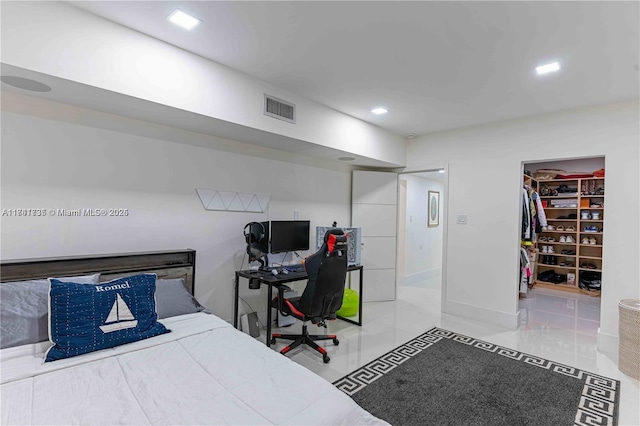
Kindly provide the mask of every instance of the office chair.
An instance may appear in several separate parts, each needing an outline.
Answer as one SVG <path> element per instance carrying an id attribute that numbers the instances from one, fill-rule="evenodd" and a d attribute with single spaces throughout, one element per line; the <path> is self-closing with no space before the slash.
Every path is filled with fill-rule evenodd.
<path id="1" fill-rule="evenodd" d="M 317 252 L 305 259 L 304 266 L 308 276 L 308 283 L 300 297 L 284 298 L 284 292 L 291 289 L 286 286 L 279 286 L 278 295 L 272 301 L 272 307 L 276 308 L 283 315 L 290 315 L 303 321 L 302 333 L 298 335 L 282 334 L 276 333 L 272 334 L 271 344 L 275 344 L 276 339 L 294 340 L 290 344 L 281 350 L 280 354 L 285 354 L 301 344 L 306 344 L 322 354 L 324 363 L 328 363 L 330 358 L 324 348 L 314 342 L 320 340 L 333 340 L 334 345 L 338 345 L 339 341 L 335 335 L 309 335 L 307 328 L 307 321 L 326 328 L 325 320 L 332 320 L 336 318 L 336 312 L 341 308 L 344 291 L 347 268 L 347 240 L 342 230 L 338 229 L 331 229 L 326 232 L 323 245 Z"/>

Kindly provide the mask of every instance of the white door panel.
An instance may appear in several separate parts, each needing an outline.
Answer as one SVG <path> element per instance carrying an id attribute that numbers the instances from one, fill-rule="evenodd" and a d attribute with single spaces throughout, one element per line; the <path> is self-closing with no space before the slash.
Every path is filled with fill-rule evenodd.
<path id="1" fill-rule="evenodd" d="M 396 241 L 396 237 L 362 237 L 362 263 L 365 269 L 391 269 L 395 268 L 396 262 L 396 257 L 395 253 Z M 393 247 L 394 251 L 390 253 L 389 247 Z"/>
<path id="2" fill-rule="evenodd" d="M 362 253 L 362 263 L 364 271 L 362 301 L 380 301 L 395 300 L 396 294 L 396 272 L 395 265 L 396 261 L 397 203 L 397 174 L 386 172 L 353 171 L 352 178 L 352 227 L 362 227 L 362 242 L 364 243 Z"/>
<path id="3" fill-rule="evenodd" d="M 383 205 L 361 204 L 354 204 L 352 207 L 352 222 L 357 223 L 357 226 L 362 228 L 362 236 L 376 236 L 395 237 L 397 227 L 396 223 L 397 209 L 397 205 Z"/>
<path id="4" fill-rule="evenodd" d="M 353 171 L 352 196 L 352 204 L 380 204 L 397 205 L 397 174 L 393 173 L 379 172 Z"/>
<path id="5" fill-rule="evenodd" d="M 367 270 L 365 267 L 363 278 L 363 302 L 380 301 L 388 301 L 395 300 L 395 269 L 379 269 Z"/>

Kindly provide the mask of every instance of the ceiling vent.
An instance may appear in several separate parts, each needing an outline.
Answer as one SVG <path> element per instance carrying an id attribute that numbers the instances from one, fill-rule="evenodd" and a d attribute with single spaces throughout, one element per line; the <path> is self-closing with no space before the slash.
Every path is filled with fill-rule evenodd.
<path id="1" fill-rule="evenodd" d="M 269 95 L 265 94 L 264 99 L 264 114 L 268 116 L 295 124 L 295 105 L 274 97 Z"/>

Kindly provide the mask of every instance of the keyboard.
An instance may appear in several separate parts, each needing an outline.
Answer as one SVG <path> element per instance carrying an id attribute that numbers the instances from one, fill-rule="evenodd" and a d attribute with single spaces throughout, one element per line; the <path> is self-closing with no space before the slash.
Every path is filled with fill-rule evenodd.
<path id="1" fill-rule="evenodd" d="M 288 271 L 293 272 L 304 272 L 305 270 L 303 265 L 301 264 L 297 264 L 299 265 L 290 265 L 285 267 Z"/>

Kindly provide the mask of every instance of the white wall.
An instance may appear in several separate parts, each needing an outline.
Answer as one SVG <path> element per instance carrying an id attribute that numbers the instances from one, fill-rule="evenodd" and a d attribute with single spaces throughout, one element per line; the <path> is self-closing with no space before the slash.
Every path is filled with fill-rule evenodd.
<path id="1" fill-rule="evenodd" d="M 66 4 L 54 1 L 2 2 L 2 59 L 3 63 L 164 105 L 232 123 L 399 165 L 404 165 L 406 150 L 404 138 L 232 69 Z M 264 93 L 295 103 L 297 109 L 295 125 L 268 117 L 262 113 Z"/>
<path id="2" fill-rule="evenodd" d="M 196 297 L 223 319 L 232 318 L 234 271 L 240 267 L 244 254 L 243 226 L 250 221 L 293 219 L 294 210 L 299 210 L 301 219 L 310 219 L 312 228 L 336 221 L 343 224 L 350 222 L 351 171 L 323 168 L 193 146 L 5 111 L 2 115 L 1 201 L 3 209 L 32 208 L 125 208 L 130 211 L 128 217 L 1 217 L 1 258 L 9 259 L 191 248 L 197 250 Z M 195 192 L 195 187 L 271 194 L 271 203 L 267 214 L 205 211 Z M 241 287 L 241 294 L 255 309 L 265 310 L 266 296 L 258 291 L 248 290 L 245 282 Z"/>
<path id="3" fill-rule="evenodd" d="M 447 276 L 447 288 L 444 309 L 448 312 L 514 327 L 517 323 L 517 287 L 519 231 L 518 212 L 522 162 L 542 161 L 563 158 L 606 156 L 607 214 L 604 225 L 606 231 L 603 250 L 603 280 L 601 324 L 598 346 L 601 351 L 617 351 L 618 319 L 617 303 L 621 298 L 640 298 L 638 261 L 640 254 L 639 159 L 640 122 L 638 102 L 630 101 L 481 126 L 477 126 L 416 138 L 408 146 L 408 170 L 418 170 L 426 163 L 448 163 L 449 181 Z M 468 225 L 456 225 L 456 214 L 468 214 Z"/>
<path id="4" fill-rule="evenodd" d="M 440 218 L 442 218 L 444 201 L 444 188 L 442 182 L 414 175 L 405 174 L 400 176 L 400 180 L 407 180 L 407 198 L 405 220 L 406 225 L 405 230 L 404 280 L 405 284 L 421 281 L 440 274 L 442 263 L 442 244 L 443 228 L 442 221 L 438 227 L 428 227 L 428 191 L 436 191 L 440 193 Z"/>

